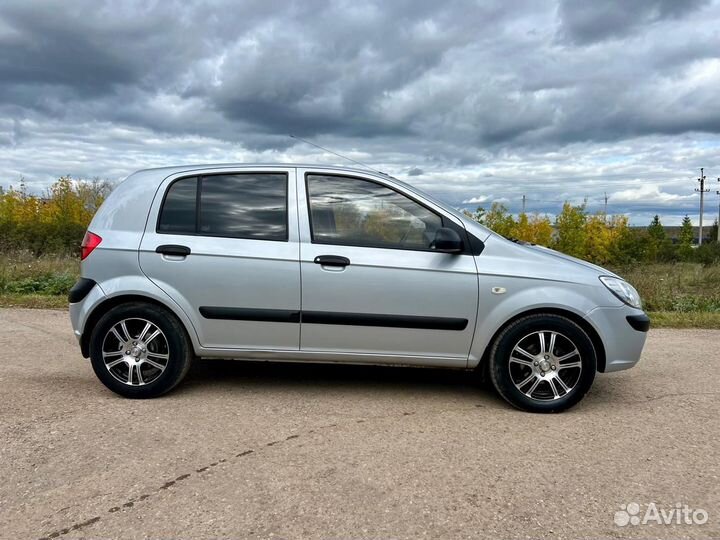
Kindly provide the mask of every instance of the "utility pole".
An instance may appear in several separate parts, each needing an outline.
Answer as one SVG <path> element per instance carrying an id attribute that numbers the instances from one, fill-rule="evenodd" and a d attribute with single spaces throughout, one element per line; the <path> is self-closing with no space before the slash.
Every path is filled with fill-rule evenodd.
<path id="1" fill-rule="evenodd" d="M 526 210 L 526 196 L 524 195 L 522 195 L 522 213 L 525 214 Z M 718 180 L 720 181 L 720 177 Z"/>
<path id="2" fill-rule="evenodd" d="M 607 213 L 608 199 L 607 192 L 604 192 L 604 211 L 605 217 L 607 217 Z"/>
<path id="3" fill-rule="evenodd" d="M 699 235 L 698 246 L 702 245 L 703 235 L 703 223 L 704 201 L 704 193 L 711 191 L 704 188 L 706 177 L 704 174 L 704 168 L 701 168 L 701 173 L 700 178 L 698 178 L 700 185 L 699 189 L 696 188 L 695 191 L 700 193 L 700 204 L 699 227 Z"/>

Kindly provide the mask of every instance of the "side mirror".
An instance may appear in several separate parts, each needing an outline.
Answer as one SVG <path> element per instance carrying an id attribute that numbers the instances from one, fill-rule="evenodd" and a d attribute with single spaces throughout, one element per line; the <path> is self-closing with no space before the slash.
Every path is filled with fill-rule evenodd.
<path id="1" fill-rule="evenodd" d="M 454 229 L 444 227 L 440 227 L 436 232 L 435 238 L 430 247 L 435 251 L 446 253 L 459 253 L 463 251 L 463 242 L 459 235 Z"/>

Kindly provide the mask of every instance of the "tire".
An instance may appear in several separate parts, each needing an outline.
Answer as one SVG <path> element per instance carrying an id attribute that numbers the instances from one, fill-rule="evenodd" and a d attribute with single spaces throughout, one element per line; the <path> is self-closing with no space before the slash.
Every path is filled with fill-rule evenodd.
<path id="1" fill-rule="evenodd" d="M 555 314 L 536 314 L 524 317 L 514 322 L 502 331 L 495 341 L 490 356 L 490 378 L 496 390 L 508 403 L 521 410 L 542 413 L 552 413 L 564 411 L 578 403 L 591 387 L 595 376 L 597 361 L 595 349 L 590 338 L 584 330 L 570 319 Z"/>
<path id="2" fill-rule="evenodd" d="M 193 350 L 185 329 L 175 315 L 164 308 L 149 303 L 129 303 L 116 306 L 102 316 L 92 331 L 90 339 L 90 356 L 93 369 L 96 375 L 107 388 L 124 397 L 136 399 L 154 398 L 170 391 L 182 381 L 190 367 L 193 356 Z"/>

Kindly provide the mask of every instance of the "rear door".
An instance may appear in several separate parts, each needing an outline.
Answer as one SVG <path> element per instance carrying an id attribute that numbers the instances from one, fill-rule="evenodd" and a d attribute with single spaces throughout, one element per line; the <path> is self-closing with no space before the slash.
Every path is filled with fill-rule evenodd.
<path id="1" fill-rule="evenodd" d="M 450 226 L 464 234 L 463 227 L 435 209 L 401 192 L 389 182 L 369 177 L 330 174 L 298 169 L 298 190 L 301 240 L 302 304 L 301 350 L 375 355 L 374 361 L 408 361 L 397 356 L 426 358 L 428 363 L 439 363 L 428 359 L 442 357 L 442 364 L 464 366 L 471 346 L 477 313 L 478 283 L 474 257 L 470 254 L 450 254 L 433 252 L 430 247 L 438 228 Z"/>
<path id="2" fill-rule="evenodd" d="M 300 318 L 300 281 L 295 168 L 259 168 L 250 170 L 228 171 L 178 175 L 166 179 L 156 197 L 140 248 L 140 264 L 143 272 L 172 298 L 191 317 L 202 346 L 212 348 L 297 350 L 299 346 Z"/>

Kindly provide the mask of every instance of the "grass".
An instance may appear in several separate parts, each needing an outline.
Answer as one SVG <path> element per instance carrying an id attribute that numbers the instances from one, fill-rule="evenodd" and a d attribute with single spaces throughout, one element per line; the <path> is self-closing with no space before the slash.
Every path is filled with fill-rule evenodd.
<path id="1" fill-rule="evenodd" d="M 45 256 L 37 258 L 26 252 L 0 253 L 0 307 L 67 308 L 67 294 L 79 275 L 79 261 L 76 257 L 62 256 Z"/>
<path id="2" fill-rule="evenodd" d="M 720 265 L 703 266 L 695 263 L 677 263 L 673 264 L 653 264 L 613 269 L 638 289 L 655 328 L 711 328 L 720 329 Z M 62 256 L 47 256 L 36 258 L 28 253 L 0 254 L 0 307 L 17 307 L 62 309 L 67 307 L 67 294 L 79 275 L 79 261 L 76 257 Z"/>
<path id="3" fill-rule="evenodd" d="M 644 308 L 650 312 L 693 313 L 711 313 L 720 314 L 720 264 L 705 266 L 695 263 L 666 263 L 664 264 L 650 264 L 627 268 L 613 269 L 620 275 L 636 287 L 643 301 Z"/>
<path id="4" fill-rule="evenodd" d="M 708 312 L 671 312 L 659 311 L 655 312 L 651 311 L 648 314 L 651 320 L 651 328 L 695 328 L 720 329 L 720 313 Z"/>
<path id="5" fill-rule="evenodd" d="M 67 309 L 68 305 L 67 295 L 60 296 L 56 295 L 30 294 L 14 294 L 0 293 L 0 308 L 24 308 L 47 309 Z"/>

